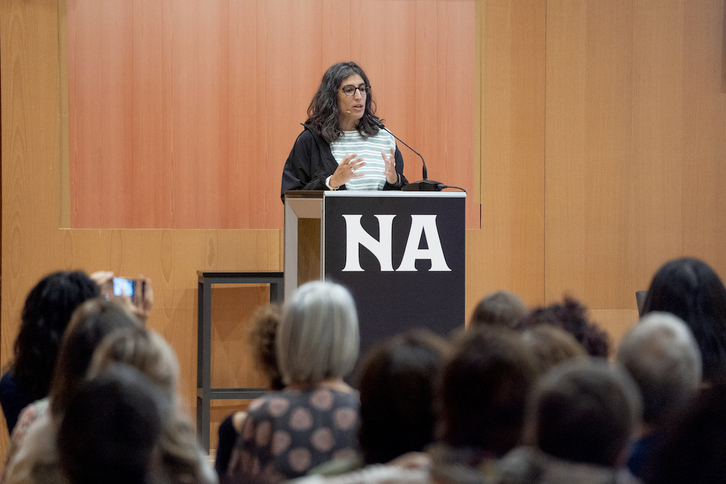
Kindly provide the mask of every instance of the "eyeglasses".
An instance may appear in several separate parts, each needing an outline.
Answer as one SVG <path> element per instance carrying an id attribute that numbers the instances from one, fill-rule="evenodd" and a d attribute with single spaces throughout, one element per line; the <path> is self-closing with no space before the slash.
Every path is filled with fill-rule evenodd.
<path id="1" fill-rule="evenodd" d="M 366 86 L 364 83 L 359 86 L 347 85 L 342 87 L 341 90 L 345 96 L 353 96 L 356 90 L 358 90 L 362 96 L 366 96 L 370 89 L 370 86 Z"/>

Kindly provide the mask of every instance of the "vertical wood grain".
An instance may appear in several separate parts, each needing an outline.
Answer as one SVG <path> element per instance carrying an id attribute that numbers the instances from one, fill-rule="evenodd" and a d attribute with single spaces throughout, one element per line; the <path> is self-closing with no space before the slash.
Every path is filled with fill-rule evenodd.
<path id="1" fill-rule="evenodd" d="M 555 298 L 568 291 L 595 308 L 632 308 L 634 291 L 646 288 L 653 273 L 668 259 L 689 254 L 704 259 L 722 274 L 726 273 L 726 257 L 720 249 L 726 239 L 726 222 L 718 214 L 726 196 L 717 186 L 724 176 L 726 100 L 719 90 L 719 73 L 714 70 L 721 56 L 720 36 L 723 2 L 716 0 L 696 3 L 673 0 L 668 2 L 563 0 L 548 2 L 547 20 L 546 199 L 546 297 Z"/>
<path id="2" fill-rule="evenodd" d="M 336 61 L 357 60 L 366 70 L 373 83 L 380 114 L 389 119 L 391 129 L 429 158 L 431 178 L 472 191 L 474 166 L 474 72 L 474 0 L 455 2 L 436 0 L 399 1 L 259 0 L 255 2 L 146 0 L 123 1 L 68 0 L 68 63 L 71 154 L 70 199 L 73 228 L 281 228 L 283 211 L 279 198 L 281 170 L 325 69 Z M 421 178 L 421 165 L 416 155 L 401 146 L 406 162 L 406 175 L 413 181 Z M 478 227 L 478 193 L 468 201 L 468 228 Z"/>
<path id="3" fill-rule="evenodd" d="M 544 182 L 545 36 L 545 2 L 525 0 L 519 1 L 487 0 L 484 4 L 483 21 L 482 79 L 481 146 L 481 231 L 467 231 L 467 302 L 471 309 L 485 293 L 503 289 L 517 293 L 530 305 L 542 304 L 544 300 Z"/>

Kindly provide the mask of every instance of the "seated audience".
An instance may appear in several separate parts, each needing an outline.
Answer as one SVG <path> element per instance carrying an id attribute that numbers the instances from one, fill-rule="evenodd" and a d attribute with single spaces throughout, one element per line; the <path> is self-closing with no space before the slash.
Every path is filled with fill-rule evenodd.
<path id="1" fill-rule="evenodd" d="M 435 382 L 442 359 L 446 354 L 449 345 L 444 339 L 426 330 L 412 330 L 391 338 L 373 347 L 364 360 L 360 374 L 359 389 L 361 402 L 359 440 L 365 464 L 386 463 L 408 452 L 420 452 L 434 440 L 434 426 L 436 418 L 433 399 Z"/>
<path id="2" fill-rule="evenodd" d="M 626 369 L 636 382 L 643 398 L 643 422 L 638 439 L 634 446 L 628 461 L 628 467 L 637 477 L 643 477 L 642 466 L 645 459 L 664 439 L 666 425 L 686 407 L 696 392 L 701 380 L 701 363 L 700 352 L 688 327 L 678 318 L 668 313 L 651 312 L 647 315 L 625 335 L 618 349 L 617 359 Z"/>
<path id="3" fill-rule="evenodd" d="M 541 324 L 532 327 L 521 332 L 522 341 L 531 359 L 537 374 L 541 376 L 554 366 L 569 360 L 579 358 L 587 358 L 587 353 L 574 337 L 564 330 L 558 327 L 545 324 Z"/>
<path id="4" fill-rule="evenodd" d="M 527 412 L 526 439 L 531 447 L 523 446 L 512 450 L 498 464 L 500 484 L 538 484 L 635 483 L 640 482 L 623 467 L 627 458 L 628 446 L 640 423 L 641 407 L 640 395 L 635 384 L 623 368 L 610 367 L 604 362 L 574 362 L 564 363 L 554 368 L 539 380 Z"/>
<path id="5" fill-rule="evenodd" d="M 339 459 L 331 461 L 315 468 L 309 473 L 330 476 L 337 475 L 349 482 L 365 476 L 365 482 L 393 479 L 397 480 L 414 478 L 396 466 L 380 466 L 408 453 L 414 452 L 421 453 L 434 439 L 435 412 L 433 399 L 435 391 L 434 387 L 440 364 L 448 349 L 447 341 L 429 331 L 421 329 L 408 331 L 385 340 L 373 346 L 364 358 L 359 374 L 360 406 L 360 428 L 358 432 L 361 454 L 349 459 Z M 309 477 L 299 482 L 327 482 L 326 480 Z M 422 454 L 414 458 L 427 462 L 427 457 Z"/>
<path id="6" fill-rule="evenodd" d="M 0 404 L 3 408 L 9 433 L 13 432 L 20 412 L 29 404 L 47 396 L 62 336 L 75 309 L 86 300 L 100 296 L 102 293 L 129 309 L 139 319 L 144 323 L 153 303 L 153 292 L 151 281 L 142 277 L 143 296 L 135 298 L 133 302 L 125 296 L 118 297 L 113 295 L 111 288 L 111 280 L 114 274 L 108 271 L 97 272 L 88 276 L 82 271 L 52 273 L 40 280 L 29 293 L 24 305 L 19 333 L 14 344 L 14 360 L 9 369 L 0 380 Z"/>
<path id="7" fill-rule="evenodd" d="M 84 301 L 100 296 L 99 285 L 82 271 L 58 272 L 45 276 L 31 290 L 26 299 L 22 313 L 20 330 L 14 343 L 14 359 L 9 369 L 0 380 L 0 401 L 6 421 L 9 433 L 12 434 L 21 411 L 28 405 L 47 396 L 62 336 L 75 309 Z"/>
<path id="8" fill-rule="evenodd" d="M 344 287 L 329 282 L 315 281 L 302 285 L 285 306 L 276 337 L 278 365 L 286 386 L 284 390 L 270 393 L 250 404 L 238 443 L 230 460 L 229 472 L 234 478 L 243 482 L 253 479 L 260 481 L 275 482 L 302 476 L 310 469 L 331 459 L 351 456 L 358 452 L 357 436 L 359 404 L 358 394 L 342 379 L 352 371 L 357 359 L 359 348 L 359 334 L 357 314 L 352 296 Z"/>
<path id="9" fill-rule="evenodd" d="M 140 323 L 130 312 L 113 302 L 98 297 L 85 302 L 75 311 L 65 332 L 54 372 L 49 398 L 41 400 L 26 408 L 21 415 L 18 427 L 14 433 L 5 467 L 0 482 L 5 483 L 22 483 L 45 482 L 41 479 L 59 474 L 57 448 L 55 444 L 56 430 L 53 418 L 61 417 L 70 397 L 81 387 L 95 350 L 102 339 L 113 331 L 119 329 L 140 327 Z M 23 432 L 18 434 L 22 424 Z"/>
<path id="10" fill-rule="evenodd" d="M 484 296 L 480 301 L 472 314 L 468 327 L 474 327 L 482 325 L 499 325 L 509 327 L 518 320 L 526 315 L 528 311 L 526 306 L 522 300 L 515 294 L 507 291 L 498 291 Z"/>
<path id="11" fill-rule="evenodd" d="M 672 426 L 664 443 L 644 465 L 645 476 L 644 481 L 648 484 L 692 483 L 705 484 L 720 484 L 726 481 L 726 411 L 726 384 L 717 381 L 711 388 L 704 389 L 681 417 Z"/>
<path id="12" fill-rule="evenodd" d="M 682 258 L 668 262 L 658 270 L 651 283 L 643 307 L 644 314 L 656 311 L 671 313 L 683 320 L 690 327 L 701 353 L 704 381 L 708 382 L 721 379 L 726 372 L 726 289 L 718 275 L 705 262 L 692 258 Z"/>
<path id="13" fill-rule="evenodd" d="M 152 383 L 163 392 L 172 405 L 169 417 L 164 421 L 158 447 L 160 462 L 155 474 L 159 482 L 209 484 L 216 483 L 218 479 L 201 448 L 197 440 L 195 428 L 186 414 L 181 410 L 177 393 L 179 370 L 176 355 L 167 342 L 156 332 L 142 328 L 135 328 L 115 331 L 104 338 L 95 352 L 86 377 L 91 378 L 104 374 L 106 369 L 117 363 L 122 363 L 133 367 L 141 372 Z"/>
<path id="14" fill-rule="evenodd" d="M 518 330 L 524 330 L 540 324 L 547 324 L 561 328 L 571 334 L 585 349 L 590 356 L 605 358 L 609 356 L 609 348 L 610 344 L 608 334 L 588 319 L 586 307 L 572 297 L 565 296 L 563 304 L 556 303 L 546 307 L 540 307 L 535 309 L 514 324 L 514 328 Z"/>
<path id="15" fill-rule="evenodd" d="M 438 433 L 439 443 L 429 449 L 433 464 L 432 475 L 435 480 L 459 482 L 479 477 L 479 470 L 487 467 L 498 458 L 521 443 L 527 397 L 536 376 L 534 369 L 518 334 L 509 330 L 492 327 L 479 327 L 458 335 L 452 344 L 452 355 L 443 363 L 438 390 L 438 406 L 439 410 Z"/>
<path id="16" fill-rule="evenodd" d="M 278 304 L 268 304 L 258 308 L 252 318 L 253 323 L 249 335 L 249 345 L 255 366 L 264 373 L 268 380 L 268 387 L 274 391 L 279 391 L 284 387 L 277 363 L 275 348 L 275 339 L 282 310 Z M 225 418 L 220 425 L 218 431 L 218 446 L 215 459 L 215 468 L 220 478 L 226 473 L 233 448 L 235 444 L 247 414 L 243 411 L 237 411 Z"/>
<path id="17" fill-rule="evenodd" d="M 60 466 L 71 484 L 147 484 L 153 482 L 152 477 L 156 466 L 154 461 L 158 449 L 164 421 L 168 418 L 171 404 L 163 393 L 135 369 L 121 365 L 115 365 L 107 370 L 104 374 L 87 382 L 70 398 L 58 431 L 58 446 Z"/>

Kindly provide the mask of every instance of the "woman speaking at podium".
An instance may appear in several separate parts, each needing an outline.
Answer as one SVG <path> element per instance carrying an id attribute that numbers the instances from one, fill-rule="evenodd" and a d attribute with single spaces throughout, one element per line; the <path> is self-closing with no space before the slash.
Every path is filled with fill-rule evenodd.
<path id="1" fill-rule="evenodd" d="M 408 183 L 403 174 L 403 160 L 392 135 L 378 127 L 379 119 L 375 114 L 376 105 L 373 100 L 369 81 L 363 70 L 352 61 L 333 65 L 325 73 L 321 83 L 308 108 L 308 118 L 303 125 L 305 129 L 297 138 L 283 169 L 281 195 L 284 203 L 284 193 L 289 190 L 397 190 Z"/>

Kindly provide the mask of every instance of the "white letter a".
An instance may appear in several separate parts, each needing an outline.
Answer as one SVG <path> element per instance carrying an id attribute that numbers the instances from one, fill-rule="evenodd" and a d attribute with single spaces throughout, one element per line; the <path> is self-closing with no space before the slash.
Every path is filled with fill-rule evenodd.
<path id="1" fill-rule="evenodd" d="M 436 215 L 412 215 L 412 224 L 402 262 L 396 271 L 416 271 L 415 262 L 419 259 L 429 259 L 431 262 L 431 271 L 452 271 L 446 263 L 438 233 L 436 222 Z M 421 237 L 425 233 L 428 249 L 419 249 Z"/>

